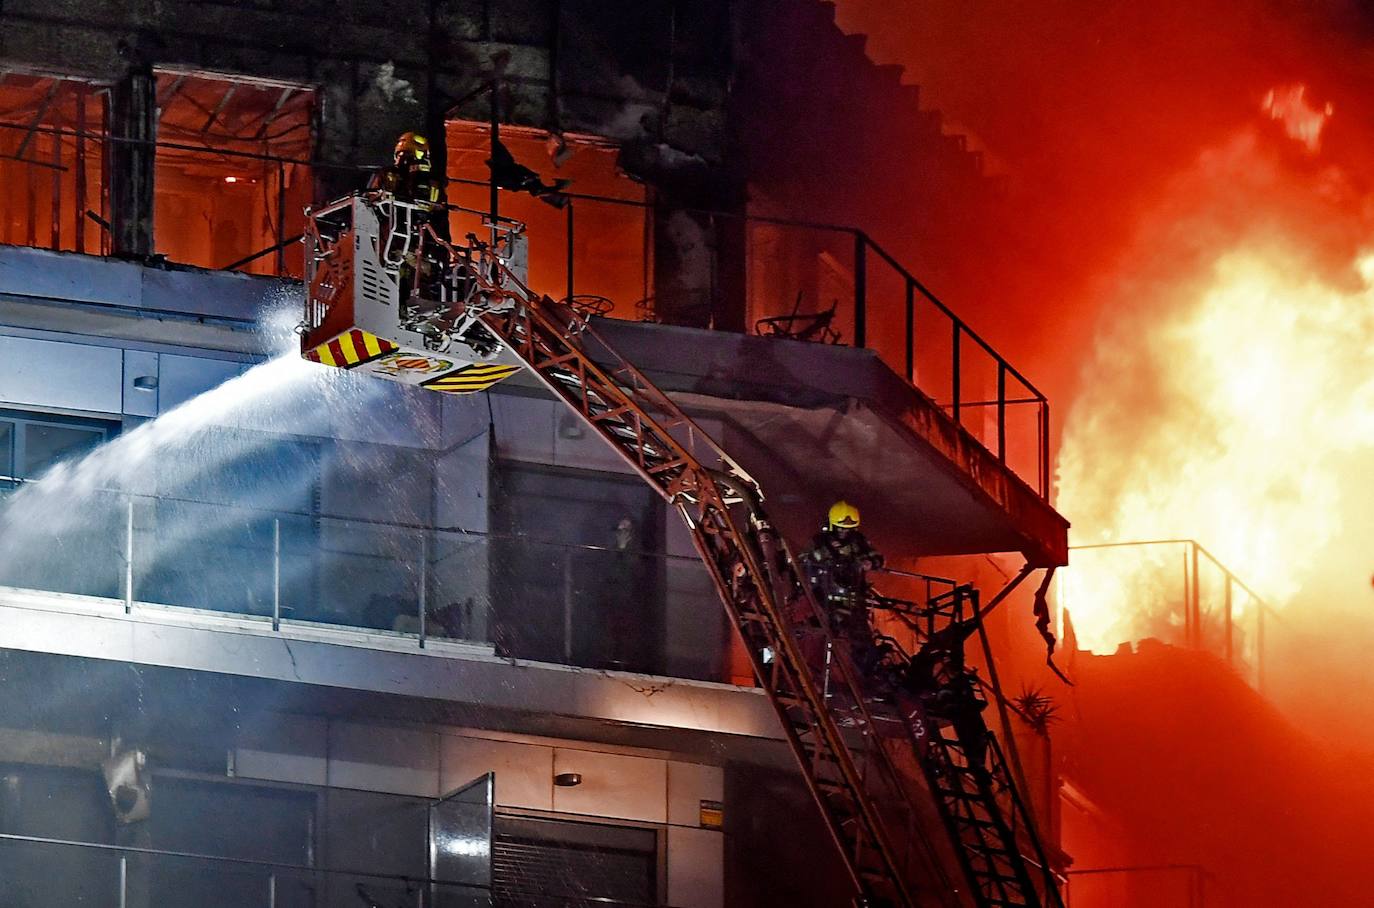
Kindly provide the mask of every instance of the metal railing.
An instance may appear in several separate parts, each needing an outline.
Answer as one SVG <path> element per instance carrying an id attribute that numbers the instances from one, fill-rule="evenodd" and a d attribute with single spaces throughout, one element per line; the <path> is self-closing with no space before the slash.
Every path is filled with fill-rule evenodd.
<path id="1" fill-rule="evenodd" d="M 871 350 L 948 415 L 961 431 L 984 447 L 1047 501 L 1050 489 L 1050 431 L 1048 399 L 1026 377 L 884 248 L 860 228 L 743 213 L 666 206 L 651 202 L 567 192 L 561 235 L 540 238 L 563 253 L 562 275 L 551 275 L 536 288 L 555 297 L 573 298 L 604 289 L 587 283 L 586 271 L 605 250 L 578 251 L 579 220 L 606 223 L 607 212 L 625 211 L 642 220 L 654 215 L 679 214 L 703 219 L 712 231 L 727 227 L 742 235 L 742 243 L 712 242 L 710 286 L 677 291 L 674 306 L 666 305 L 667 290 L 656 286 L 650 274 L 652 255 L 642 255 L 644 296 L 636 301 L 618 300 L 612 317 L 664 321 L 720 330 L 744 330 L 765 335 L 843 344 Z M 283 168 L 292 164 L 361 178 L 370 168 L 203 145 L 133 139 L 98 132 L 0 121 L 0 129 L 111 143 L 142 144 L 169 151 L 214 154 L 276 167 L 280 182 Z M 283 252 L 300 238 L 287 224 L 293 221 L 279 197 L 274 227 L 276 241 L 227 265 L 234 270 L 273 254 L 275 274 L 289 276 Z M 727 328 L 725 314 L 743 306 L 746 315 Z M 490 187 L 485 181 L 452 180 L 451 187 Z"/>
<path id="2" fill-rule="evenodd" d="M 1154 621 L 1151 635 L 1173 644 L 1214 653 L 1225 660 L 1262 694 L 1266 687 L 1267 634 L 1282 620 L 1276 610 L 1203 545 L 1193 539 L 1167 539 L 1091 544 L 1070 546 L 1070 552 L 1120 553 L 1134 557 L 1132 563 L 1109 568 L 1122 573 L 1129 571 L 1143 576 L 1164 604 L 1166 622 Z M 1143 551 L 1177 549 L 1177 554 L 1142 555 Z M 1072 613 L 1071 601 L 1062 604 Z"/>
<path id="3" fill-rule="evenodd" d="M 246 617 L 272 628 L 329 625 L 389 638 L 395 644 L 426 648 L 452 641 L 492 645 L 498 656 L 707 681 L 728 682 L 729 632 L 709 578 L 696 557 L 533 539 L 526 536 L 236 506 L 193 499 L 96 491 L 71 505 L 80 508 L 82 519 L 43 536 L 41 555 L 0 563 L 0 586 L 108 598 L 129 615 L 145 607 L 194 609 Z"/>
<path id="4" fill-rule="evenodd" d="M 1153 908 L 1205 908 L 1208 882 L 1212 877 L 1203 866 L 1194 864 L 1162 864 L 1078 869 L 1066 871 L 1064 890 L 1066 908 L 1091 905 L 1110 906 L 1148 905 Z M 1141 898 L 1133 899 L 1121 887 L 1133 885 L 1140 880 L 1140 887 L 1133 892 Z M 1103 880 L 1108 889 L 1099 886 L 1086 889 L 1083 884 Z M 1124 876 L 1129 878 L 1127 883 L 1115 882 Z"/>
<path id="5" fill-rule="evenodd" d="M 305 160 L 217 145 L 142 139 L 116 135 L 103 131 L 47 125 L 38 122 L 20 123 L 0 121 L 0 131 L 50 137 L 54 140 L 69 140 L 80 145 L 86 142 L 105 151 L 112 145 L 137 145 L 168 152 L 201 154 L 263 166 L 265 174 L 274 179 L 276 190 L 269 202 L 271 227 L 274 240 L 269 246 L 242 256 L 232 263 L 218 265 L 226 270 L 236 270 L 268 256 L 274 257 L 268 272 L 279 276 L 300 278 L 299 269 L 288 263 L 287 251 L 300 239 L 300 232 L 291 233 L 304 219 L 287 201 L 285 168 L 295 165 L 320 170 L 362 175 L 366 170 L 358 166 Z M 62 240 L 59 230 L 53 228 L 51 244 L 35 243 L 36 246 L 86 252 L 83 231 L 88 222 L 102 231 L 99 242 L 93 244 L 101 254 L 108 254 L 111 248 L 111 220 L 86 207 L 87 194 L 83 188 L 71 201 L 75 206 L 74 212 L 58 214 L 65 204 L 57 190 L 53 194 L 53 224 L 71 217 L 76 225 L 74 244 Z M 101 185 L 91 191 L 105 215 L 109 215 L 108 185 Z M 10 157 L 22 164 L 39 167 L 52 167 L 45 162 Z M 59 164 L 55 174 L 68 169 Z M 101 175 L 107 184 L 109 175 Z M 195 263 L 206 267 L 210 263 Z"/>
<path id="6" fill-rule="evenodd" d="M 579 906 L 591 903 L 623 908 L 667 908 L 583 893 L 562 893 L 498 884 L 491 886 L 453 883 L 413 876 L 323 868 L 288 863 L 16 834 L 0 834 L 0 868 L 14 860 L 0 880 L 0 900 L 5 904 L 53 904 L 53 892 L 60 892 L 86 903 L 120 907 L 156 904 L 162 908 L 203 908 L 206 904 L 253 908 L 315 908 L 319 906 L 357 906 L 361 908 L 436 908 L 440 906 L 517 905 Z"/>
<path id="7" fill-rule="evenodd" d="M 855 286 L 856 346 L 866 346 L 868 319 L 866 315 L 877 287 L 886 282 L 902 314 L 901 357 L 903 377 L 945 409 L 957 424 L 1030 482 L 1042 499 L 1049 497 L 1049 404 L 1046 396 L 890 254 L 861 231 L 855 231 L 857 281 Z M 1030 477 L 1018 467 L 1008 424 L 1022 409 L 1029 410 L 1034 436 Z M 946 332 L 949 338 L 948 385 L 942 387 L 942 336 Z M 883 282 L 881 273 L 875 274 L 869 252 L 891 272 Z M 896 368 L 896 353 L 885 357 Z M 985 415 L 980 427 L 975 417 Z"/>
<path id="8" fill-rule="evenodd" d="M 658 321 L 727 331 L 726 312 L 744 307 L 746 331 L 765 336 L 824 342 L 873 350 L 884 363 L 943 410 L 958 426 L 1048 501 L 1050 487 L 1049 402 L 1043 393 L 890 253 L 860 228 L 784 218 L 679 207 L 668 208 L 647 202 L 567 192 L 563 235 L 549 238 L 566 250 L 561 275 L 548 275 L 542 286 L 532 273 L 531 286 L 552 296 L 575 300 L 589 290 L 580 277 L 589 262 L 579 262 L 576 213 L 617 208 L 638 213 L 683 214 L 703 219 L 714 233 L 725 227 L 743 228 L 742 262 L 727 262 L 729 244 L 715 244 L 711 287 L 699 288 L 699 299 L 679 290 L 673 306 L 650 295 L 627 307 L 618 299 L 611 318 Z M 719 275 L 734 270 L 743 274 L 733 289 Z M 453 180 L 451 186 L 487 187 L 476 180 Z"/>

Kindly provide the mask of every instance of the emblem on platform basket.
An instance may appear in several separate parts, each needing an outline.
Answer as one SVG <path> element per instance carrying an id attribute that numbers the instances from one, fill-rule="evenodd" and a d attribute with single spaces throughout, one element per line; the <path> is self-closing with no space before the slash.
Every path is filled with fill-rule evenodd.
<path id="1" fill-rule="evenodd" d="M 451 360 L 428 356 L 407 351 L 399 351 L 377 359 L 370 371 L 382 375 L 395 377 L 410 376 L 420 377 L 443 373 L 452 369 L 455 363 Z"/>

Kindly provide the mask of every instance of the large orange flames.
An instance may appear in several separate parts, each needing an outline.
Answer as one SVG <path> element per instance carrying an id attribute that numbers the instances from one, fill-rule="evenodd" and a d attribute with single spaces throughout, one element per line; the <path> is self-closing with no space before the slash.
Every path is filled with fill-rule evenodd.
<path id="1" fill-rule="evenodd" d="M 1367 606 L 1369 572 L 1374 566 L 1374 497 L 1370 458 L 1374 450 L 1374 232 L 1364 251 L 1346 241 L 1351 229 L 1369 229 L 1368 200 L 1334 167 L 1294 161 L 1269 130 L 1255 127 L 1202 154 L 1192 169 L 1177 179 L 1142 233 L 1131 258 L 1103 288 L 1109 298 L 1080 394 L 1068 413 L 1059 463 L 1058 507 L 1074 522 L 1074 543 L 1197 538 L 1272 605 Z M 1181 621 L 1182 567 L 1179 549 L 1076 552 L 1062 592 L 1081 648 L 1110 652 L 1120 642 L 1168 634 Z M 1312 108 L 1301 87 L 1270 92 L 1261 106 L 1305 149 L 1317 151 L 1330 107 Z M 1235 602 L 1239 621 L 1248 605 L 1243 598 Z"/>

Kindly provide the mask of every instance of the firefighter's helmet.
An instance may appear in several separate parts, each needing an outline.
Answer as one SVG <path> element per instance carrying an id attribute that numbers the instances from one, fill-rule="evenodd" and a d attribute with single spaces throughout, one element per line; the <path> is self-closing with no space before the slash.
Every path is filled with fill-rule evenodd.
<path id="1" fill-rule="evenodd" d="M 860 516 L 858 508 L 842 500 L 835 503 L 829 510 L 828 518 L 829 526 L 833 529 L 857 529 L 860 524 Z"/>
<path id="2" fill-rule="evenodd" d="M 429 143 L 424 135 L 411 131 L 402 134 L 396 143 L 394 155 L 394 161 L 397 166 L 403 165 L 428 170 L 430 166 L 430 150 Z"/>

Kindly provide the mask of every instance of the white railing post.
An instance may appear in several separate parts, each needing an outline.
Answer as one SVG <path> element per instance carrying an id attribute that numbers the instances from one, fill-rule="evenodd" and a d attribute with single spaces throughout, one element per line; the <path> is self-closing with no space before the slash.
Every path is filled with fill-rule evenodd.
<path id="1" fill-rule="evenodd" d="M 133 596 L 133 573 L 134 529 L 134 498 L 132 494 L 127 498 L 126 519 L 124 594 L 125 613 L 130 614 L 132 610 Z"/>
<path id="2" fill-rule="evenodd" d="M 274 518 L 273 527 L 273 602 L 272 629 L 276 631 L 280 630 L 281 605 L 280 598 L 281 550 L 281 533 L 280 518 Z"/>
<path id="3" fill-rule="evenodd" d="M 429 551 L 430 540 L 428 531 L 421 531 L 420 546 L 420 557 L 418 583 L 418 605 L 419 609 L 418 622 L 418 641 L 421 648 L 425 646 L 427 631 L 426 623 L 427 611 L 427 594 Z"/>

